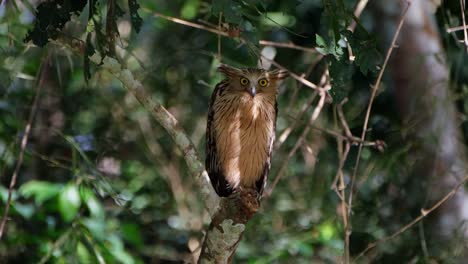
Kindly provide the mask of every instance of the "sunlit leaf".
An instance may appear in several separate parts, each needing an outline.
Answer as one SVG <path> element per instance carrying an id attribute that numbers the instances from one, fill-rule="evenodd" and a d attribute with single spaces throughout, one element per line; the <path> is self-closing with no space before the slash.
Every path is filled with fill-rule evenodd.
<path id="1" fill-rule="evenodd" d="M 62 191 L 59 196 L 59 201 L 58 205 L 59 207 L 59 211 L 61 214 L 63 219 L 68 222 L 74 219 L 77 214 L 81 204 L 81 200 L 80 195 L 78 189 L 75 185 L 71 184 L 68 184 Z"/>
<path id="2" fill-rule="evenodd" d="M 54 183 L 43 181 L 39 181 L 33 180 L 28 182 L 27 182 L 20 187 L 19 191 L 21 195 L 27 198 L 33 197 L 36 203 L 37 204 L 41 204 L 45 201 L 59 194 L 63 187 L 62 185 Z"/>

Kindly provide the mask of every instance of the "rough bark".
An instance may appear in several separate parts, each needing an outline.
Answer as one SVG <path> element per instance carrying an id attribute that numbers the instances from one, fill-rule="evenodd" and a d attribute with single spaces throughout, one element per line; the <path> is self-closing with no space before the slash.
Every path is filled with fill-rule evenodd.
<path id="1" fill-rule="evenodd" d="M 440 199 L 444 194 L 449 192 L 466 174 L 466 163 L 463 143 L 459 140 L 460 136 L 454 103 L 449 90 L 449 72 L 439 34 L 431 11 L 432 5 L 429 1 L 415 0 L 410 8 L 406 22 L 400 34 L 398 48 L 390 62 L 390 68 L 394 82 L 396 99 L 404 127 L 407 132 L 407 141 L 411 143 L 413 147 L 408 156 L 407 164 L 411 163 L 406 187 L 411 195 L 411 199 L 405 199 L 406 208 L 412 210 L 417 210 Z M 460 239 L 468 240 L 468 227 L 462 223 L 468 219 L 468 213 L 463 204 L 468 201 L 468 197 L 463 187 L 452 199 L 448 201 L 432 216 L 425 223 L 428 234 L 427 241 L 430 255 L 440 257 L 450 251 L 451 257 L 459 258 L 455 262 L 468 260 L 468 250 L 465 243 L 452 244 L 455 233 Z M 374 10 L 386 34 L 391 34 L 398 21 L 398 16 L 405 4 L 397 0 L 381 2 Z M 392 36 L 387 36 L 388 43 Z"/>
<path id="2" fill-rule="evenodd" d="M 243 190 L 227 198 L 222 198 L 219 209 L 212 218 L 212 221 L 207 231 L 198 263 L 232 263 L 232 258 L 245 230 L 245 226 L 258 209 L 260 204 L 257 198 L 258 193 L 254 190 Z"/>

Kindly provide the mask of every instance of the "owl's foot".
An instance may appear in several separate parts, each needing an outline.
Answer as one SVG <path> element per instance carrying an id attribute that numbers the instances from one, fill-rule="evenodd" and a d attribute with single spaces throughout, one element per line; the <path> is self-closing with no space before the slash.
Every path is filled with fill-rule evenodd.
<path id="1" fill-rule="evenodd" d="M 252 215 L 256 213 L 260 207 L 259 196 L 258 192 L 254 189 L 248 188 L 243 188 L 239 190 L 239 196 L 243 209 L 247 211 L 247 213 L 252 214 Z"/>

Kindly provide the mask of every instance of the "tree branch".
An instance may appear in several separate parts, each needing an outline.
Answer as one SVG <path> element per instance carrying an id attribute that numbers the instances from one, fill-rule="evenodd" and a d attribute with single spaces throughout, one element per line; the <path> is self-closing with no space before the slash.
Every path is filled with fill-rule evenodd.
<path id="1" fill-rule="evenodd" d="M 233 197 L 220 199 L 213 189 L 206 171 L 193 144 L 180 126 L 175 118 L 156 100 L 151 100 L 140 81 L 134 79 L 133 74 L 127 69 L 123 69 L 118 61 L 109 57 L 105 57 L 102 61 L 101 67 L 109 71 L 121 82 L 167 131 L 183 154 L 185 160 L 191 173 L 195 178 L 200 188 L 207 209 L 212 217 L 212 221 L 205 237 L 200 258 L 198 263 L 230 263 L 234 253 L 245 229 L 245 225 L 260 207 L 256 192 L 248 189 L 240 191 Z M 101 58 L 95 54 L 91 59 L 94 63 L 101 63 Z"/>
<path id="2" fill-rule="evenodd" d="M 8 190 L 8 195 L 5 207 L 5 211 L 0 226 L 0 239 L 2 238 L 8 217 L 12 196 L 13 189 L 16 184 L 17 177 L 20 169 L 23 162 L 24 155 L 29 137 L 33 121 L 36 111 L 38 107 L 40 94 L 44 83 L 44 76 L 48 70 L 48 66 L 47 64 L 49 60 L 48 57 L 41 63 L 38 73 L 38 82 L 36 86 L 36 91 L 34 99 L 29 115 L 28 121 L 25 128 L 24 134 L 21 141 L 20 151 L 17 163 L 15 169 L 11 178 L 10 183 Z"/>
<path id="3" fill-rule="evenodd" d="M 219 198 L 212 187 L 207 173 L 193 144 L 177 121 L 170 112 L 165 109 L 157 100 L 152 100 L 145 90 L 143 86 L 139 81 L 134 79 L 133 73 L 127 69 L 123 69 L 120 63 L 115 59 L 106 56 L 102 61 L 102 68 L 107 70 L 123 83 L 123 84 L 148 111 L 166 131 L 172 138 L 177 146 L 181 151 L 188 166 L 190 172 L 194 177 L 200 189 L 200 191 L 205 201 L 205 206 L 211 215 L 215 214 L 219 202 Z M 95 55 L 90 58 L 94 63 L 99 64 L 101 61 L 100 55 Z"/>

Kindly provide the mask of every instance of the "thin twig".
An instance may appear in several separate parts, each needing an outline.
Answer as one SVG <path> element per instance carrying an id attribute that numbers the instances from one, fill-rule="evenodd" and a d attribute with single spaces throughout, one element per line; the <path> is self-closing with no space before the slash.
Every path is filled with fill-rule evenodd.
<path id="1" fill-rule="evenodd" d="M 349 263 L 350 257 L 350 252 L 349 248 L 350 244 L 350 234 L 348 226 L 349 226 L 349 216 L 347 213 L 348 205 L 346 202 L 346 191 L 344 177 L 343 172 L 343 168 L 349 154 L 350 146 L 349 142 L 346 142 L 344 151 L 342 156 L 340 160 L 339 168 L 337 176 L 339 176 L 340 185 L 337 190 L 337 193 L 340 193 L 341 207 L 344 226 L 345 234 L 344 257 L 344 263 Z"/>
<path id="2" fill-rule="evenodd" d="M 21 141 L 20 153 L 16 165 L 15 169 L 11 178 L 9 187 L 8 192 L 8 197 L 6 202 L 4 215 L 2 221 L 0 225 L 0 239 L 2 238 L 7 220 L 12 198 L 13 188 L 15 187 L 17 179 L 23 160 L 32 125 L 33 120 L 38 106 L 40 94 L 44 83 L 44 75 L 48 66 L 48 58 L 46 58 L 41 65 L 39 71 L 39 82 L 36 86 L 36 92 L 33 103 L 31 108 L 23 137 Z"/>
<path id="3" fill-rule="evenodd" d="M 460 4 L 462 19 L 463 24 L 464 42 L 467 51 L 468 53 L 468 31 L 465 18 L 465 7 L 464 0 L 460 0 Z"/>
<path id="4" fill-rule="evenodd" d="M 222 63 L 221 46 L 221 36 L 218 32 L 218 59 L 219 63 Z M 221 11 L 219 14 L 218 27 L 218 31 L 221 32 L 222 13 Z"/>
<path id="5" fill-rule="evenodd" d="M 315 84 L 287 69 L 287 68 L 273 60 L 271 60 L 266 57 L 262 55 L 262 58 L 266 60 L 274 65 L 278 68 L 281 69 L 286 70 L 288 71 L 290 76 L 300 82 L 306 86 L 311 88 L 314 89 L 322 90 L 325 88 L 322 88 Z"/>
<path id="6" fill-rule="evenodd" d="M 204 30 L 221 36 L 233 38 L 228 32 L 222 30 L 222 29 L 219 25 L 218 28 L 219 29 L 211 27 L 208 23 L 204 22 L 205 25 L 200 24 L 192 22 L 178 18 L 169 16 L 156 12 L 152 11 L 148 9 L 143 9 L 143 10 L 153 14 L 154 16 L 162 18 L 179 24 Z M 258 44 L 263 45 L 274 46 L 278 47 L 294 49 L 303 51 L 308 52 L 318 52 L 314 48 L 304 47 L 296 45 L 293 43 L 285 43 L 275 42 L 264 40 L 260 40 Z M 243 38 L 239 37 L 240 40 L 245 41 Z M 221 20 L 221 14 L 220 17 Z"/>
<path id="7" fill-rule="evenodd" d="M 421 243 L 421 247 L 425 261 L 425 263 L 430 263 L 429 258 L 429 254 L 427 246 L 426 238 L 424 228 L 423 222 L 419 222 L 418 226 L 419 232 L 419 238 Z"/>
<path id="8" fill-rule="evenodd" d="M 337 148 L 339 159 L 339 167 L 335 176 L 331 189 L 336 192 L 341 201 L 341 208 L 342 212 L 343 224 L 345 232 L 344 241 L 344 252 L 343 256 L 345 264 L 348 264 L 350 259 L 350 253 L 349 249 L 350 245 L 350 228 L 348 228 L 349 224 L 349 216 L 347 212 L 348 206 L 346 202 L 346 187 L 343 172 L 343 168 L 349 154 L 351 141 L 349 139 L 353 137 L 345 118 L 342 107 L 348 100 L 348 98 L 344 98 L 336 107 L 336 112 L 334 120 L 335 124 L 335 128 L 337 126 L 336 115 L 338 116 L 341 125 L 348 139 L 345 144 L 345 148 L 343 151 L 343 139 L 337 138 Z M 338 181 L 341 182 L 339 186 L 337 185 Z"/>
<path id="9" fill-rule="evenodd" d="M 457 31 L 464 30 L 468 29 L 468 26 L 459 26 L 455 27 L 446 29 L 446 32 L 449 33 L 455 32 Z"/>
<path id="10" fill-rule="evenodd" d="M 300 111 L 296 116 L 294 119 L 293 123 L 285 129 L 283 131 L 276 141 L 274 148 L 275 150 L 279 149 L 289 136 L 292 131 L 297 127 L 300 122 L 303 115 L 304 115 L 311 105 L 318 93 L 316 90 L 315 92 L 311 94 L 307 101 L 303 105 Z"/>
<path id="11" fill-rule="evenodd" d="M 303 131 L 299 138 L 296 142 L 294 146 L 288 154 L 287 158 L 285 160 L 282 164 L 270 188 L 266 193 L 266 197 L 269 197 L 273 191 L 279 181 L 285 173 L 289 161 L 294 155 L 298 149 L 302 144 L 308 134 L 314 123 L 317 119 L 324 105 L 326 96 L 326 92 L 320 92 L 320 99 L 317 105 L 312 114 L 308 124 Z"/>
<path id="12" fill-rule="evenodd" d="M 52 247 L 48 250 L 47 254 L 43 256 L 39 262 L 39 264 L 42 264 L 47 263 L 47 262 L 50 258 L 55 250 L 61 247 L 62 247 L 63 244 L 66 243 L 69 237 L 72 233 L 72 232 L 75 228 L 74 223 L 71 228 L 70 228 L 65 232 L 53 243 Z"/>
<path id="13" fill-rule="evenodd" d="M 290 42 L 276 42 L 265 40 L 260 40 L 259 43 L 260 45 L 265 46 L 273 46 L 277 47 L 284 48 L 294 49 L 307 52 L 315 53 L 317 52 L 315 48 L 311 48 L 295 45 L 294 43 Z"/>
<path id="14" fill-rule="evenodd" d="M 292 125 L 285 129 L 280 136 L 277 141 L 275 145 L 275 149 L 279 149 L 279 148 L 286 140 L 289 136 L 290 134 L 296 127 L 300 122 L 300 120 L 312 103 L 319 91 L 315 90 L 315 92 L 311 95 L 307 101 L 303 106 L 300 112 L 296 117 Z M 327 70 L 325 70 L 322 75 L 320 79 L 320 86 L 324 88 L 329 80 L 328 75 L 329 74 Z M 313 67 L 309 67 L 307 75 L 309 75 Z M 301 83 L 301 84 L 298 88 L 298 89 L 302 87 L 303 83 Z"/>
<path id="15" fill-rule="evenodd" d="M 380 85 L 382 78 L 390 57 L 396 45 L 396 41 L 400 31 L 402 27 L 408 11 L 411 5 L 412 0 L 408 0 L 406 8 L 405 8 L 399 21 L 399 23 L 388 50 L 386 56 L 384 63 L 380 71 L 377 79 L 375 83 L 372 87 L 372 93 L 367 108 L 366 115 L 363 127 L 361 137 L 361 142 L 365 141 L 366 132 L 371 111 L 373 102 Z M 359 163 L 361 155 L 363 144 L 360 144 L 359 146 L 355 164 L 351 180 L 351 184 L 349 196 L 348 201 L 349 208 L 348 209 L 348 216 L 351 212 L 353 195 L 354 191 L 354 185 L 357 172 L 359 167 Z"/>
<path id="16" fill-rule="evenodd" d="M 212 33 L 220 35 L 226 37 L 231 37 L 227 32 L 214 28 L 208 27 L 204 25 L 199 24 L 188 21 L 178 18 L 165 15 L 162 14 L 157 12 L 152 11 L 148 9 L 143 9 L 143 10 L 153 14 L 154 16 L 158 17 L 180 24 L 187 26 L 196 28 L 211 32 Z"/>
<path id="17" fill-rule="evenodd" d="M 459 189 L 468 181 L 468 174 L 448 193 L 441 199 L 428 209 L 421 209 L 421 215 L 416 218 L 409 223 L 398 230 L 392 234 L 388 236 L 371 243 L 354 259 L 354 262 L 365 255 L 368 251 L 377 246 L 393 239 L 412 227 L 447 201 L 454 196 Z"/>
<path id="18" fill-rule="evenodd" d="M 345 118 L 343 110 L 343 106 L 348 100 L 348 98 L 345 98 L 341 103 L 337 105 L 337 113 L 341 124 L 347 137 L 349 138 L 353 138 L 353 136 L 347 123 Z"/>
<path id="19" fill-rule="evenodd" d="M 320 62 L 323 57 L 323 55 L 319 54 L 318 55 L 310 64 L 305 73 L 301 74 L 301 78 L 302 77 L 307 79 L 315 68 L 316 65 Z M 292 106 L 295 105 L 298 93 L 301 88 L 302 88 L 303 84 L 301 82 L 298 86 L 297 84 L 289 101 L 287 109 L 287 112 L 291 112 L 292 110 Z"/>
<path id="20" fill-rule="evenodd" d="M 357 20 L 359 18 L 366 6 L 368 2 L 368 0 L 360 0 L 356 5 L 354 12 L 354 16 Z M 347 47 L 349 55 L 349 59 L 352 63 L 355 59 L 355 57 L 353 53 L 352 48 L 349 42 L 347 40 Z M 357 25 L 356 19 L 355 21 L 354 19 L 348 27 L 348 31 L 349 30 L 352 32 L 354 32 L 355 28 Z"/>
<path id="21" fill-rule="evenodd" d="M 354 12 L 355 13 L 353 13 L 356 18 L 359 18 L 366 6 L 368 2 L 368 0 L 360 0 L 356 5 Z M 349 30 L 353 32 L 357 24 L 358 23 L 354 20 L 353 20 L 348 28 Z"/>
<path id="22" fill-rule="evenodd" d="M 191 22 L 177 18 L 164 15 L 157 12 L 153 12 L 148 10 L 145 11 L 151 12 L 154 14 L 153 15 L 173 22 L 192 27 L 204 30 L 223 36 L 228 37 L 232 37 L 226 32 L 199 24 Z M 307 86 L 314 89 L 320 89 L 318 86 L 298 75 L 288 70 L 290 72 L 290 76 Z M 269 59 L 264 56 L 261 57 L 270 62 L 277 67 L 281 69 L 287 70 L 285 67 L 274 61 Z M 239 37 L 238 39 L 245 42 L 245 40 Z"/>

